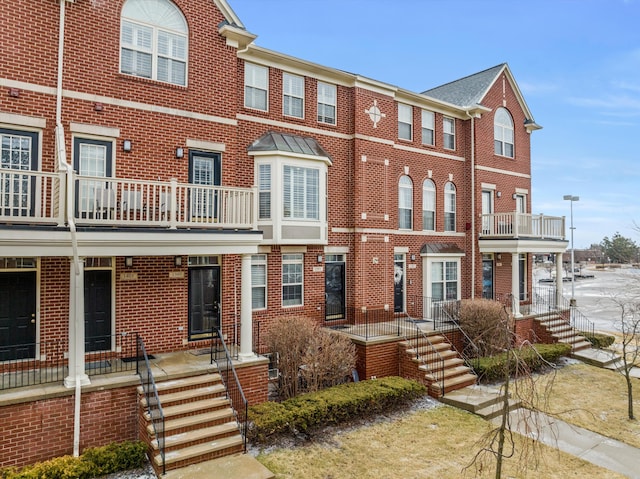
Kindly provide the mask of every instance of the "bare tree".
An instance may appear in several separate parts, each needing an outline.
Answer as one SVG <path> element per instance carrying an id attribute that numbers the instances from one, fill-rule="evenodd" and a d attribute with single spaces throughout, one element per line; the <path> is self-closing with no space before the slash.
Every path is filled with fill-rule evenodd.
<path id="1" fill-rule="evenodd" d="M 472 461 L 464 470 L 473 468 L 477 472 L 485 470 L 495 461 L 495 479 L 501 479 L 504 460 L 518 455 L 519 459 L 518 463 L 523 472 L 539 462 L 542 458 L 542 452 L 535 438 L 542 430 L 543 426 L 539 412 L 548 409 L 548 400 L 555 375 L 554 365 L 548 363 L 552 368 L 552 378 L 546 381 L 543 389 L 538 385 L 536 377 L 530 367 L 528 362 L 524 360 L 525 355 L 535 355 L 539 361 L 544 362 L 542 358 L 528 341 L 518 344 L 513 325 L 513 319 L 504 307 L 496 308 L 492 305 L 475 301 L 476 305 L 467 305 L 467 312 L 485 309 L 484 313 L 477 314 L 485 328 L 471 336 L 472 341 L 481 340 L 485 345 L 485 349 L 504 355 L 506 360 L 502 363 L 501 399 L 499 403 L 499 414 L 496 427 L 489 431 L 479 443 L 480 447 Z M 520 448 L 517 450 L 512 428 L 511 403 L 512 398 L 520 402 L 525 407 L 521 409 L 523 416 L 519 419 L 525 421 L 532 435 L 522 437 Z M 468 317 L 466 323 L 474 323 Z"/>

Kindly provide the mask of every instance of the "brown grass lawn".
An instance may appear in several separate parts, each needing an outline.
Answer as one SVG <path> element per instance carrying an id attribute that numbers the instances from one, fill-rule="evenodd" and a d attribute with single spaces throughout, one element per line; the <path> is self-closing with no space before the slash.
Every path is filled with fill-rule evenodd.
<path id="1" fill-rule="evenodd" d="M 491 478 L 495 476 L 494 461 L 488 461 L 483 470 L 465 469 L 479 449 L 479 441 L 491 428 L 490 424 L 476 416 L 447 406 L 441 406 L 431 409 L 406 413 L 393 420 L 352 428 L 310 441 L 309 445 L 269 450 L 260 454 L 257 458 L 280 479 L 304 479 L 399 478 L 406 479 L 439 478 Z M 626 391 L 623 378 L 618 373 L 580 364 L 563 367 L 558 373 L 548 402 L 553 412 L 566 421 L 636 446 L 640 448 L 640 423 L 626 420 Z M 518 450 L 513 458 L 506 460 L 502 477 L 533 478 L 618 478 L 622 476 L 548 447 L 540 446 L 538 459 L 522 459 L 520 452 L 531 451 L 522 438 L 517 436 Z M 640 401 L 635 401 L 639 410 Z"/>

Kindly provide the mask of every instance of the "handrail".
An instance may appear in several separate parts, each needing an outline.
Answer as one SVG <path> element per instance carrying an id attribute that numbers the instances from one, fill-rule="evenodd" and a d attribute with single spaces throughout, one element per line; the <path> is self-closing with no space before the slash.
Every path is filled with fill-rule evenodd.
<path id="1" fill-rule="evenodd" d="M 165 451 L 165 420 L 158 392 L 151 369 L 147 352 L 142 337 L 137 335 L 137 353 L 136 371 L 140 378 L 147 406 L 147 410 L 152 424 L 162 462 L 162 473 L 166 474 Z M 142 359 L 146 370 L 146 383 L 145 380 L 144 371 L 141 371 L 140 364 Z"/>
<path id="2" fill-rule="evenodd" d="M 235 369 L 233 365 L 232 359 L 223 337 L 221 330 L 217 327 L 217 337 L 212 338 L 212 351 L 211 362 L 215 361 L 217 368 L 220 373 L 225 389 L 227 397 L 230 401 L 243 438 L 243 451 L 246 452 L 247 448 L 248 407 L 248 402 L 244 394 Z M 226 363 L 222 368 L 216 352 L 223 352 Z M 215 349 L 216 354 L 213 355 L 214 341 L 222 346 L 222 350 Z"/>
<path id="3" fill-rule="evenodd" d="M 448 336 L 444 335 L 447 340 L 461 356 L 467 366 L 471 368 L 474 372 L 476 371 L 480 355 L 480 349 L 460 325 L 458 320 L 458 316 L 455 316 L 450 313 L 450 308 L 442 308 L 441 314 L 445 317 L 448 324 L 453 324 L 455 327 L 448 329 L 451 331 L 455 330 L 463 336 L 463 340 L 464 346 L 462 351 L 458 351 L 454 344 L 450 340 Z M 458 300 L 454 310 L 459 313 L 460 303 Z M 468 352 L 468 348 L 472 348 L 472 353 Z"/>

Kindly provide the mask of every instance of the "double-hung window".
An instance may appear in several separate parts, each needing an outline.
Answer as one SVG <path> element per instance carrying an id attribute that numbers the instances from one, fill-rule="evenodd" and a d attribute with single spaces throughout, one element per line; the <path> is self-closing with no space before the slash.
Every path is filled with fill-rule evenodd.
<path id="1" fill-rule="evenodd" d="M 399 179 L 398 192 L 398 209 L 399 223 L 398 225 L 399 229 L 412 229 L 413 190 L 412 180 L 408 176 L 404 175 Z"/>
<path id="2" fill-rule="evenodd" d="M 433 146 L 435 137 L 434 138 L 435 121 L 434 116 L 434 112 L 426 110 L 422 110 L 422 145 L 428 145 Z"/>
<path id="3" fill-rule="evenodd" d="M 304 78 L 300 76 L 294 75 L 287 73 L 283 73 L 283 115 L 300 118 L 304 118 Z"/>
<path id="4" fill-rule="evenodd" d="M 282 307 L 303 305 L 303 254 L 282 254 Z"/>
<path id="5" fill-rule="evenodd" d="M 319 196 L 319 169 L 299 167 L 288 165 L 283 165 L 283 217 L 287 219 L 312 220 L 319 220 L 320 215 L 319 208 L 320 199 Z"/>
<path id="6" fill-rule="evenodd" d="M 127 0 L 122 10 L 120 71 L 123 73 L 184 86 L 186 82 L 188 47 L 188 29 L 186 21 L 180 10 L 170 0 Z"/>
<path id="7" fill-rule="evenodd" d="M 398 103 L 398 138 L 406 140 L 412 140 L 412 123 L 413 110 L 411 106 L 409 105 Z"/>
<path id="8" fill-rule="evenodd" d="M 495 114 L 494 121 L 494 138 L 495 154 L 498 155 L 513 158 L 514 156 L 514 131 L 512 118 L 508 111 L 504 108 L 498 108 Z"/>
<path id="9" fill-rule="evenodd" d="M 458 299 L 458 291 L 459 287 L 458 280 L 458 275 L 459 261 L 435 261 L 431 262 L 431 293 L 433 301 L 454 300 Z"/>
<path id="10" fill-rule="evenodd" d="M 445 227 L 445 231 L 450 232 L 456 231 L 456 188 L 454 184 L 448 181 L 445 185 L 445 189 L 444 193 L 445 195 L 444 201 Z"/>
<path id="11" fill-rule="evenodd" d="M 444 148 L 452 150 L 456 149 L 455 148 L 455 121 L 453 118 L 443 117 L 443 138 Z"/>
<path id="12" fill-rule="evenodd" d="M 321 82 L 317 83 L 318 121 L 318 122 L 332 125 L 336 125 L 336 87 L 337 86 Z"/>
<path id="13" fill-rule="evenodd" d="M 252 295 L 252 309 L 266 309 L 267 293 L 267 256 L 264 254 L 259 254 L 251 256 L 251 273 Z"/>
<path id="14" fill-rule="evenodd" d="M 434 182 L 430 179 L 425 179 L 423 183 L 423 230 L 430 231 L 435 231 L 435 211 L 436 191 Z"/>
<path id="15" fill-rule="evenodd" d="M 245 107 L 264 111 L 268 111 L 268 68 L 266 67 L 250 63 L 245 63 L 245 99 L 244 103 Z"/>

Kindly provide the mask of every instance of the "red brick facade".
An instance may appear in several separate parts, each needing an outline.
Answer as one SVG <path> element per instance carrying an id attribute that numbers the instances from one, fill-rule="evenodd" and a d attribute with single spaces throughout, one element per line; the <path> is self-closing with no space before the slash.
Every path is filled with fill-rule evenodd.
<path id="1" fill-rule="evenodd" d="M 530 123 L 535 125 L 507 65 L 500 67 L 476 104 L 461 106 L 259 48 L 223 0 L 172 0 L 188 25 L 185 86 L 121 73 L 121 14 L 127 0 L 65 3 L 63 84 L 57 84 L 59 3 L 28 0 L 0 3 L 0 17 L 13 19 L 0 29 L 0 41 L 7 51 L 0 69 L 0 134 L 35 133 L 39 149 L 34 170 L 46 173 L 59 172 L 55 138 L 57 87 L 61 87 L 60 117 L 67 163 L 78 171 L 76 145 L 84 139 L 111 145 L 111 178 L 184 185 L 194 184 L 191 154 L 219 155 L 221 187 L 249 188 L 258 186 L 256 163 L 260 157 L 250 147 L 268 131 L 314 139 L 329 158 L 275 149 L 267 158 L 278 165 L 294 157 L 296 164 L 326 167 L 327 189 L 318 193 L 319 211 L 326 209 L 326 221 L 316 222 L 327 235 L 295 240 L 298 229 L 310 224 L 295 221 L 284 241 L 270 240 L 253 207 L 251 232 L 234 227 L 177 229 L 160 226 L 109 224 L 78 227 L 79 245 L 73 246 L 72 224 L 48 224 L 45 229 L 15 229 L 0 216 L 0 244 L 7 258 L 38 258 L 30 271 L 37 273 L 35 335 L 41 341 L 68 338 L 72 309 L 73 247 L 82 258 L 110 258 L 110 333 L 139 333 L 151 354 L 206 347 L 208 342 L 190 332 L 198 304 L 190 273 L 204 257 L 219 270 L 218 298 L 221 327 L 229 345 L 242 347 L 241 316 L 252 303 L 243 294 L 242 255 L 267 254 L 265 306 L 251 311 L 253 350 L 264 354 L 264 336 L 277 318 L 288 315 L 310 316 L 323 323 L 326 299 L 325 276 L 327 255 L 338 255 L 344 262 L 343 307 L 404 310 L 433 296 L 430 261 L 449 261 L 459 269 L 453 286 L 455 299 L 483 296 L 483 263 L 478 244 L 483 183 L 493 185 L 496 212 L 514 212 L 516 191 L 525 194 L 527 212 L 531 207 Z M 0 409 L 8 455 L 0 465 L 19 463 L 69 452 L 70 401 L 67 397 Z M 85 421 L 107 421 L 101 438 L 82 436 L 82 447 L 136 435 L 132 391 L 111 390 L 87 396 Z M 358 370 L 362 378 L 398 374 L 398 349 L 395 343 L 358 346 Z M 245 106 L 245 69 L 247 63 L 268 67 L 267 112 Z M 284 306 L 282 254 L 303 253 L 301 305 Z M 494 112 L 504 106 L 513 118 L 514 158 L 494 154 Z M 300 118 L 284 115 L 283 72 L 304 77 L 304 116 Z M 267 367 L 263 365 L 240 370 L 239 376 L 252 402 L 267 400 Z M 497 298 L 512 291 L 511 254 L 502 253 L 502 260 L 494 256 L 493 292 Z M 412 228 L 399 230 L 399 180 L 405 175 L 412 181 Z M 318 122 L 318 82 L 335 86 L 335 124 Z M 423 183 L 428 178 L 435 184 L 435 230 L 423 231 Z M 445 231 L 445 188 L 448 181 L 456 186 L 455 231 Z M 398 107 L 399 103 L 412 106 L 412 140 L 398 139 Z M 434 145 L 423 145 L 420 111 L 434 112 Z M 51 444 L 43 445 L 41 416 L 48 410 L 67 421 L 45 434 Z M 455 149 L 444 148 L 443 118 L 452 119 L 455 127 Z M 461 253 L 434 257 L 426 246 L 444 243 Z M 394 290 L 395 254 L 403 258 L 402 287 Z M 526 254 L 526 289 L 531 292 L 531 254 Z M 132 410 L 117 418 L 116 396 Z M 35 230 L 42 236 L 39 250 L 27 241 Z M 284 220 L 282 211 L 271 211 L 274 230 Z M 89 417 L 106 403 L 107 419 Z M 282 204 L 281 191 L 270 191 L 273 204 Z M 368 113 L 375 106 L 382 115 L 375 123 Z M 131 140 L 131 152 L 124 151 L 124 140 Z M 125 267 L 125 257 L 133 257 L 133 266 Z M 39 453 L 24 454 L 24 444 Z M 147 214 L 152 206 L 146 205 L 137 215 Z M 184 149 L 184 157 L 177 158 L 176 147 Z M 47 234 L 52 235 L 52 248 L 47 248 Z M 16 274 L 9 266 L 0 275 Z"/>

